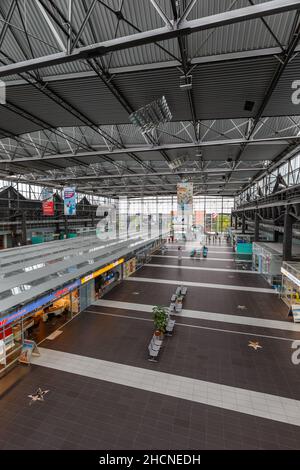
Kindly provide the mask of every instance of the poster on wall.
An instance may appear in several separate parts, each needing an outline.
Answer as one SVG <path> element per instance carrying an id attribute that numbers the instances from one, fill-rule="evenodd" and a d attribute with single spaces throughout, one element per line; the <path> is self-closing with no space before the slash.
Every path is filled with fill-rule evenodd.
<path id="1" fill-rule="evenodd" d="M 136 271 L 136 258 L 134 257 L 126 262 L 124 266 L 124 277 L 126 278 L 130 276 L 130 275 Z"/>
<path id="2" fill-rule="evenodd" d="M 21 363 L 30 364 L 31 360 L 31 356 L 40 356 L 40 354 L 37 346 L 35 342 L 30 340 L 24 340 L 24 342 L 22 346 L 21 353 L 19 358 L 19 362 Z"/>
<path id="3" fill-rule="evenodd" d="M 64 188 L 64 215 L 68 216 L 72 215 L 76 215 L 76 192 L 74 187 L 68 187 Z"/>
<path id="4" fill-rule="evenodd" d="M 187 211 L 192 212 L 193 204 L 193 183 L 183 182 L 177 184 L 177 199 L 178 209 L 181 211 Z"/>
<path id="5" fill-rule="evenodd" d="M 42 209 L 43 215 L 48 216 L 53 216 L 54 214 L 54 207 L 53 190 L 49 188 L 44 188 L 42 191 L 41 195 L 42 201 Z"/>

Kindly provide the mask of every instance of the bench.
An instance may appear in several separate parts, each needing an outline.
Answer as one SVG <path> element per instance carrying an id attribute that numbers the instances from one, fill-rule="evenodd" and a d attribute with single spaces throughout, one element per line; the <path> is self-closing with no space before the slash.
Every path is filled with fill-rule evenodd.
<path id="1" fill-rule="evenodd" d="M 173 294 L 171 298 L 171 301 L 172 303 L 175 302 L 177 297 L 176 294 Z"/>
<path id="2" fill-rule="evenodd" d="M 181 286 L 181 295 L 184 296 L 186 295 L 187 291 L 187 287 L 183 286 Z"/>
<path id="3" fill-rule="evenodd" d="M 175 324 L 175 320 L 169 318 L 168 323 L 166 327 L 166 335 L 168 336 L 172 336 L 172 335 L 174 328 Z"/>
<path id="4" fill-rule="evenodd" d="M 158 338 L 154 335 L 153 336 L 148 346 L 149 356 L 148 360 L 152 362 L 157 362 L 157 358 L 163 341 Z"/>
<path id="5" fill-rule="evenodd" d="M 175 293 L 176 297 L 180 295 L 181 293 L 181 288 L 182 287 L 178 286 Z"/>

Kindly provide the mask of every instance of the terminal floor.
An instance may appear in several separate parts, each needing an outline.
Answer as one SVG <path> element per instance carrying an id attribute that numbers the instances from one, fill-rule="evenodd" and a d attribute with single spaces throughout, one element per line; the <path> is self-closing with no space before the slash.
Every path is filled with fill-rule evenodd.
<path id="1" fill-rule="evenodd" d="M 134 274 L 136 280 L 125 280 L 102 300 L 96 302 L 61 329 L 63 333 L 54 340 L 41 343 L 41 356 L 29 367 L 18 366 L 0 384 L 0 449 L 300 449 L 300 383 L 299 366 L 293 365 L 291 359 L 293 339 L 300 339 L 300 331 L 292 331 L 287 316 L 287 309 L 275 293 L 258 291 L 267 287 L 259 275 L 236 271 L 238 283 L 225 272 L 200 271 L 193 278 L 194 282 L 216 284 L 211 287 L 189 286 L 184 303 L 185 315 L 177 316 L 174 335 L 165 339 L 158 363 L 147 361 L 147 347 L 153 332 L 151 307 L 158 304 L 167 306 L 177 285 L 190 280 L 190 271 L 181 268 L 191 260 L 182 260 L 179 269 L 146 266 Z M 39 387 L 49 391 L 44 402 L 29 405 L 29 396 Z M 188 393 L 190 387 L 207 387 L 208 393 L 203 399 Z M 248 346 L 250 340 L 258 341 L 262 347 L 256 351 Z M 240 317 L 250 317 L 253 325 L 238 324 Z M 264 406 L 270 403 L 275 415 L 265 414 Z M 236 395 L 238 403 L 236 410 L 231 409 L 230 400 Z M 257 291 L 247 292 L 250 276 Z M 163 389 L 165 379 L 170 382 L 170 393 Z M 228 285 L 234 287 L 245 286 L 244 290 L 225 289 Z M 231 315 L 232 323 L 222 320 L 226 314 Z M 171 387 L 173 383 L 181 383 L 180 389 Z M 206 319 L 201 319 L 201 312 L 206 312 Z M 200 313 L 192 317 L 191 309 Z M 225 262 L 219 261 L 219 268 L 224 267 Z M 161 279 L 172 283 L 153 282 Z M 135 381 L 137 376 L 144 378 L 140 382 Z M 153 257 L 150 264 L 158 260 L 162 259 Z M 264 327 L 258 322 L 266 319 Z M 116 378 L 119 370 L 121 379 Z M 124 366 L 127 372 L 122 376 Z"/>

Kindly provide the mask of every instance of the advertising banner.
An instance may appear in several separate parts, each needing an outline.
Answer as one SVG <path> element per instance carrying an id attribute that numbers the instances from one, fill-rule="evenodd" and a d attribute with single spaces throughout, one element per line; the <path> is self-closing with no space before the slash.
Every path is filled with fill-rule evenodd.
<path id="1" fill-rule="evenodd" d="M 68 187 L 64 188 L 64 215 L 68 216 L 72 215 L 76 215 L 76 192 L 74 187 Z"/>
<path id="2" fill-rule="evenodd" d="M 187 211 L 192 212 L 193 206 L 193 183 L 183 182 L 177 184 L 177 198 L 178 210 L 181 211 Z"/>
<path id="3" fill-rule="evenodd" d="M 128 277 L 136 271 L 136 258 L 134 257 L 126 262 L 124 266 L 124 277 L 126 278 Z"/>
<path id="4" fill-rule="evenodd" d="M 42 202 L 42 207 L 43 215 L 48 216 L 53 216 L 54 214 L 54 205 L 53 194 L 53 190 L 48 188 L 44 188 L 41 194 Z"/>

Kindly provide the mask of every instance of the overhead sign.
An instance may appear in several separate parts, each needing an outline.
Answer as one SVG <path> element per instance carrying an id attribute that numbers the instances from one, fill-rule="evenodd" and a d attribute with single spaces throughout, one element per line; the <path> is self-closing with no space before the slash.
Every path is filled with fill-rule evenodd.
<path id="1" fill-rule="evenodd" d="M 72 283 L 54 292 L 42 297 L 35 301 L 30 303 L 22 308 L 5 316 L 2 318 L 0 318 L 0 327 L 7 325 L 20 318 L 50 302 L 57 300 L 57 299 L 66 295 L 72 291 L 80 285 L 80 280 L 77 280 Z"/>
<path id="2" fill-rule="evenodd" d="M 86 276 L 82 278 L 81 279 L 81 284 L 83 284 L 91 280 L 108 271 L 121 264 L 125 262 L 124 258 L 122 258 L 118 260 Z"/>
<path id="3" fill-rule="evenodd" d="M 74 187 L 68 187 L 64 188 L 64 215 L 68 216 L 72 215 L 76 215 L 76 192 Z"/>

